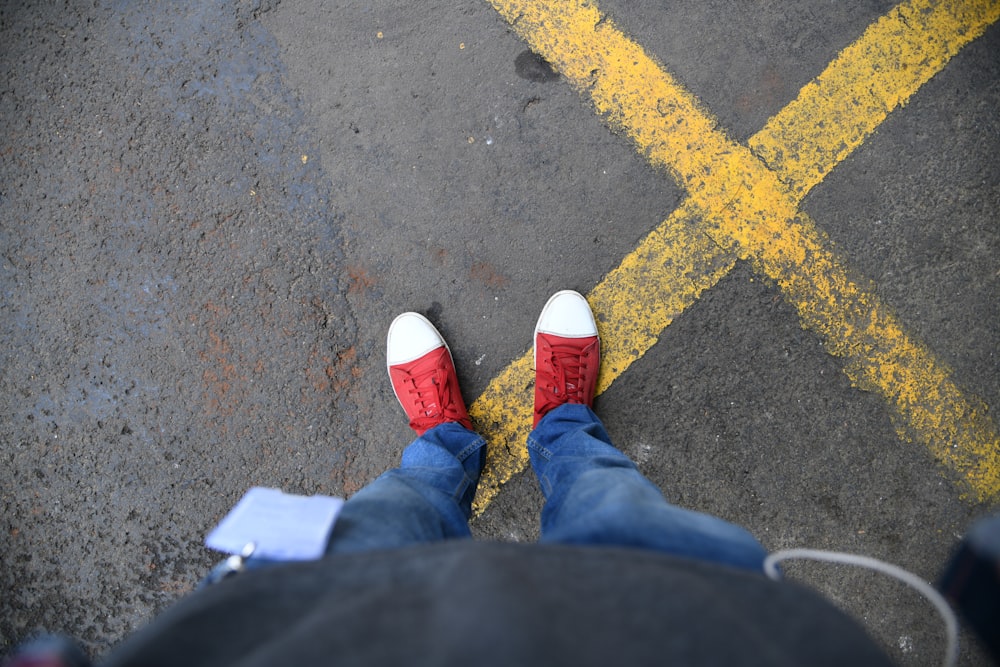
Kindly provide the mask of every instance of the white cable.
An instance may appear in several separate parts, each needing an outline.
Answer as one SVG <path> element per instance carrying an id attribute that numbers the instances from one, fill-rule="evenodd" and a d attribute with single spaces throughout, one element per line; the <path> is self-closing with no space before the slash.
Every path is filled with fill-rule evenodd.
<path id="1" fill-rule="evenodd" d="M 959 653 L 958 622 L 954 613 L 947 601 L 934 588 L 912 573 L 897 566 L 873 558 L 851 554 L 811 549 L 788 549 L 772 553 L 765 559 L 764 566 L 765 573 L 771 580 L 779 581 L 782 576 L 776 565 L 782 561 L 796 559 L 813 560 L 858 566 L 874 570 L 895 578 L 910 586 L 919 592 L 933 604 L 943 619 L 946 631 L 947 643 L 943 664 L 946 667 L 952 667 L 957 664 Z"/>

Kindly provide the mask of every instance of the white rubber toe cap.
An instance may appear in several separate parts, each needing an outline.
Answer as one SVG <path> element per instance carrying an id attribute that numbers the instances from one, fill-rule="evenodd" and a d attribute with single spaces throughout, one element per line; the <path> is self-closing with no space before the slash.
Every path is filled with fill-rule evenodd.
<path id="1" fill-rule="evenodd" d="M 442 346 L 447 347 L 444 339 L 435 327 L 424 317 L 418 313 L 408 312 L 400 315 L 391 323 L 387 336 L 387 367 L 416 360 L 429 352 Z"/>
<path id="2" fill-rule="evenodd" d="M 542 333 L 551 334 L 567 338 L 579 338 L 597 335 L 598 331 L 594 317 L 587 301 L 583 296 L 573 290 L 564 290 L 553 295 L 548 301 L 542 311 L 536 326 L 535 334 Z"/>

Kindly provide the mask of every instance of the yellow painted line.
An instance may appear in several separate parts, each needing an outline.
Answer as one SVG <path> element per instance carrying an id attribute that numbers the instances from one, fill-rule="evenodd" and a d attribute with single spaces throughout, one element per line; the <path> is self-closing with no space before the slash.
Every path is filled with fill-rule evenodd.
<path id="1" fill-rule="evenodd" d="M 797 97 L 772 118 L 748 143 L 751 150 L 779 175 L 800 199 L 867 138 L 892 111 L 904 105 L 920 87 L 941 70 L 958 51 L 982 35 L 988 26 L 1000 19 L 1000 1 L 915 0 L 898 6 L 869 26 L 860 38 L 843 50 L 816 79 L 802 88 Z"/>
<path id="2" fill-rule="evenodd" d="M 628 291 L 612 287 L 611 276 L 641 274 L 645 267 L 634 253 L 589 296 L 598 319 L 626 330 L 643 331 L 652 342 L 675 315 L 724 274 L 705 269 L 697 252 L 725 267 L 734 254 L 750 260 L 780 285 L 807 327 L 821 334 L 830 352 L 845 359 L 845 371 L 858 387 L 879 392 L 895 407 L 901 419 L 900 432 L 923 442 L 934 455 L 963 475 L 980 501 L 1000 496 L 1000 437 L 981 400 L 965 397 L 951 379 L 951 371 L 926 348 L 909 337 L 867 283 L 852 275 L 811 220 L 796 210 L 803 194 L 847 154 L 837 150 L 791 151 L 769 154 L 779 173 L 767 168 L 749 149 L 732 142 L 692 96 L 638 46 L 601 15 L 594 4 L 554 0 L 531 2 L 492 1 L 495 7 L 533 48 L 556 66 L 576 87 L 590 95 L 599 113 L 633 139 L 650 162 L 667 170 L 688 190 L 689 198 L 681 210 L 646 239 L 650 244 L 680 218 L 692 239 L 700 237 L 690 223 L 702 219 L 701 229 L 719 245 L 715 250 L 702 239 L 691 248 L 699 248 L 674 272 L 673 254 L 688 252 L 683 243 L 663 245 L 667 280 L 683 274 L 697 287 L 682 296 L 673 315 L 647 326 L 639 320 L 652 302 L 618 304 L 636 294 L 662 294 L 665 290 Z M 476 503 L 478 513 L 489 503 L 503 482 L 525 467 L 524 439 L 530 426 L 530 355 L 524 356 L 503 373 L 472 406 L 473 417 L 490 442 L 487 467 Z M 784 139 L 803 134 L 810 120 L 800 110 L 785 117 L 777 134 L 771 122 L 751 143 L 759 151 L 775 148 Z M 649 347 L 636 346 L 606 369 L 601 381 L 602 390 Z M 885 106 L 857 119 L 859 143 L 894 106 Z M 929 73 L 939 71 L 945 63 L 923 59 Z M 893 10 L 903 16 L 917 1 Z M 824 137 L 827 148 L 846 142 Z M 619 333 L 602 331 L 609 344 Z M 870 29 L 860 42 L 880 34 Z M 837 60 L 828 72 L 847 64 Z M 912 79 L 926 81 L 933 73 Z M 968 1 L 970 7 L 989 3 Z"/>
<path id="3" fill-rule="evenodd" d="M 922 442 L 941 463 L 960 473 L 979 502 L 996 502 L 1000 497 L 1000 433 L 981 399 L 965 394 L 952 379 L 952 371 L 926 347 L 906 332 L 894 314 L 877 298 L 874 285 L 854 273 L 831 249 L 830 239 L 804 214 L 785 219 L 774 216 L 759 216 L 751 229 L 738 222 L 743 214 L 760 214 L 750 206 L 738 206 L 732 214 L 707 219 L 713 229 L 708 233 L 736 242 L 742 256 L 753 260 L 756 266 L 779 284 L 787 300 L 796 308 L 804 326 L 820 335 L 828 351 L 844 360 L 844 372 L 858 388 L 879 393 L 896 409 L 896 426 L 902 437 Z"/>
<path id="4" fill-rule="evenodd" d="M 695 228 L 701 213 L 692 205 L 683 205 L 653 232 L 591 291 L 588 298 L 598 323 L 602 346 L 602 362 L 597 393 L 601 393 L 635 361 L 656 343 L 665 328 L 707 289 L 713 286 L 730 271 L 736 260 Z M 474 505 L 477 515 L 495 498 L 502 485 L 528 465 L 528 455 L 525 444 L 532 425 L 534 372 L 532 354 L 530 350 L 499 374 L 469 409 L 477 429 L 488 441 L 487 458 Z"/>

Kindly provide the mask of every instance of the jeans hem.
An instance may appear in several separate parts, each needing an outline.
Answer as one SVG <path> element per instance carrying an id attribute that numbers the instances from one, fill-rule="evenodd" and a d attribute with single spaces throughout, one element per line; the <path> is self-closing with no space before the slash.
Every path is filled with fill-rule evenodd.
<path id="1" fill-rule="evenodd" d="M 477 436 L 477 439 L 472 443 L 463 449 L 457 454 L 455 455 L 458 460 L 463 463 L 472 455 L 482 448 L 486 443 L 485 439 L 481 436 Z"/>

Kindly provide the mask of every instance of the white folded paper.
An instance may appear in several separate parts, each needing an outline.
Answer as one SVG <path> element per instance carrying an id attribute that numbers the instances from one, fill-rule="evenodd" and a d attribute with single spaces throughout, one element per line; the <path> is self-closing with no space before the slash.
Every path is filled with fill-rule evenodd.
<path id="1" fill-rule="evenodd" d="M 205 544 L 210 548 L 232 554 L 240 554 L 248 544 L 254 543 L 253 556 L 275 560 L 308 560 L 320 558 L 324 553 L 329 535 L 344 502 L 342 498 L 319 495 L 303 496 L 287 494 L 277 489 L 253 487 L 206 537 Z"/>

